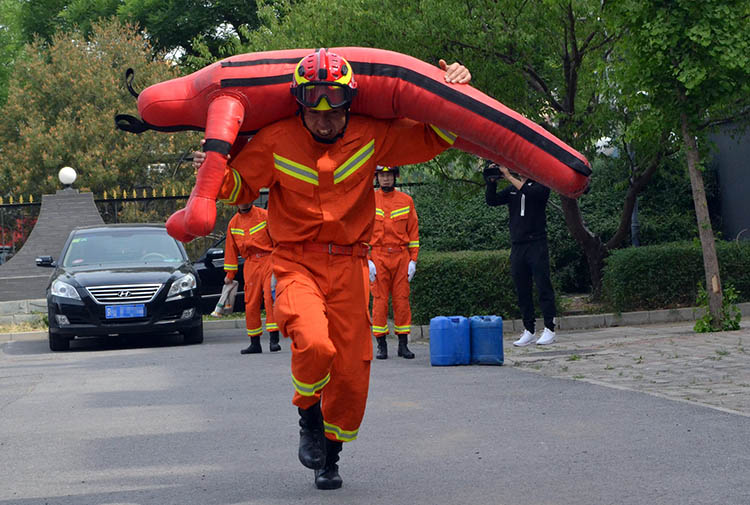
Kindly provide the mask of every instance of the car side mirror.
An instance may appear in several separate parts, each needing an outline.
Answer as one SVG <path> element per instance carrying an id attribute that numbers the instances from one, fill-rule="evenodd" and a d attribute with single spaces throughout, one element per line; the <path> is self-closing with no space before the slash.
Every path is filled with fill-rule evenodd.
<path id="1" fill-rule="evenodd" d="M 44 267 L 53 267 L 57 266 L 52 256 L 39 256 L 41 257 L 37 257 L 35 261 L 37 266 Z"/>
<path id="2" fill-rule="evenodd" d="M 224 248 L 209 248 L 206 253 L 206 262 L 212 262 L 217 259 L 223 259 L 224 255 Z"/>

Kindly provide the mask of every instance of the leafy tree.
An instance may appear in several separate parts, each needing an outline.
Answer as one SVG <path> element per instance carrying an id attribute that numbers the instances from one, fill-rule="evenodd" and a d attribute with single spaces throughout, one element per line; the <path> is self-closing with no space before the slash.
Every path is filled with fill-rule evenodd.
<path id="1" fill-rule="evenodd" d="M 102 19 L 116 17 L 123 22 L 136 24 L 148 34 L 149 42 L 156 52 L 167 51 L 175 58 L 188 58 L 199 54 L 193 47 L 193 39 L 200 38 L 200 48 L 215 57 L 234 47 L 234 41 L 243 39 L 240 27 L 255 29 L 258 25 L 256 1 L 238 0 L 37 0 L 32 1 L 14 0 L 2 0 L 18 8 L 17 18 L 24 43 L 32 42 L 36 36 L 49 43 L 58 31 L 80 30 L 86 38 L 90 36 L 93 24 Z"/>
<path id="2" fill-rule="evenodd" d="M 240 31 L 240 26 L 250 30 L 258 27 L 257 9 L 255 0 L 215 0 L 211 1 L 199 0 L 123 0 L 117 11 L 118 17 L 127 21 L 136 22 L 146 30 L 152 38 L 152 42 L 155 48 L 172 51 L 185 52 L 190 55 L 195 54 L 192 44 L 193 39 L 198 37 L 211 54 L 218 56 L 224 54 L 224 46 L 234 47 L 232 41 L 242 39 L 244 31 Z"/>
<path id="3" fill-rule="evenodd" d="M 153 58 L 148 42 L 131 27 L 114 22 L 93 25 L 91 39 L 86 41 L 78 30 L 54 35 L 48 45 L 38 40 L 25 48 L 25 58 L 17 60 L 10 86 L 8 101 L 2 109 L 3 120 L 0 125 L 0 192 L 35 194 L 54 191 L 58 187 L 57 172 L 63 165 L 73 166 L 79 173 L 77 187 L 99 193 L 119 187 L 123 189 L 153 185 L 166 178 L 189 179 L 193 174 L 192 167 L 182 158 L 198 144 L 197 134 L 168 135 L 152 132 L 135 135 L 115 130 L 113 116 L 117 113 L 135 113 L 135 100 L 124 86 L 124 70 L 129 67 L 135 68 L 136 88 L 177 76 L 177 70 L 163 59 Z"/>
<path id="4" fill-rule="evenodd" d="M 0 106 L 7 100 L 7 87 L 11 72 L 16 58 L 22 46 L 22 35 L 18 20 L 19 3 L 14 0 L 0 0 Z"/>
<path id="5" fill-rule="evenodd" d="M 603 18 L 608 14 L 608 2 L 599 0 L 534 0 L 523 2 L 511 0 L 471 0 L 459 3 L 449 0 L 423 0 L 419 2 L 403 2 L 396 0 L 363 0 L 354 4 L 340 0 L 310 0 L 287 13 L 276 4 L 259 9 L 266 28 L 252 34 L 244 48 L 251 51 L 300 46 L 369 45 L 403 52 L 431 62 L 439 58 L 458 59 L 471 69 L 475 86 L 550 129 L 559 137 L 593 158 L 596 140 L 611 135 L 628 119 L 612 105 L 617 103 L 610 91 L 613 85 L 607 73 L 608 59 L 622 32 L 607 29 Z M 595 295 L 599 294 L 603 261 L 611 248 L 621 246 L 628 233 L 631 215 L 636 199 L 669 152 L 637 145 L 626 180 L 630 182 L 619 211 L 620 218 L 617 230 L 606 241 L 586 224 L 579 202 L 586 202 L 586 195 L 579 200 L 561 197 L 561 207 L 568 229 L 585 253 Z M 464 158 L 464 165 L 473 163 Z"/>
<path id="6" fill-rule="evenodd" d="M 624 63 L 617 66 L 618 81 L 634 106 L 647 109 L 663 123 L 666 131 L 674 132 L 674 136 L 660 140 L 681 142 L 686 157 L 703 256 L 709 309 L 717 328 L 722 328 L 722 290 L 713 232 L 707 206 L 701 162 L 707 152 L 707 134 L 713 127 L 727 122 L 746 121 L 750 116 L 750 4 L 744 0 L 705 0 L 701 2 L 686 0 L 622 0 L 612 6 L 617 16 L 612 18 L 616 27 L 628 31 L 616 56 Z"/>

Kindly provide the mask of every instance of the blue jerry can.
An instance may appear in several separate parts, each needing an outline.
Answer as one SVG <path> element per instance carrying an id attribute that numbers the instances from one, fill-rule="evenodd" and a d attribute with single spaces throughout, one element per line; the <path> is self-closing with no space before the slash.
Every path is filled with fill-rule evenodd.
<path id="1" fill-rule="evenodd" d="M 431 319 L 430 324 L 430 357 L 432 366 L 466 365 L 470 364 L 470 333 L 469 320 L 463 316 L 438 316 Z"/>
<path id="2" fill-rule="evenodd" d="M 489 316 L 472 316 L 470 319 L 470 328 L 471 364 L 502 365 L 504 360 L 503 347 L 503 331 L 502 318 L 498 316 L 493 315 Z"/>

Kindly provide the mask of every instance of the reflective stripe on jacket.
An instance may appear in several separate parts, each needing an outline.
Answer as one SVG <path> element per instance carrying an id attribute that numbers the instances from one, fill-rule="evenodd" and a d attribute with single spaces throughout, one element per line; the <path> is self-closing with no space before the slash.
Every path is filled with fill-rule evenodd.
<path id="1" fill-rule="evenodd" d="M 384 120 L 352 114 L 344 136 L 332 144 L 321 143 L 314 140 L 299 117 L 282 120 L 261 130 L 230 164 L 230 169 L 225 174 L 220 198 L 236 203 L 253 202 L 262 188 L 269 187 L 269 231 L 275 243 L 309 241 L 340 244 L 352 244 L 371 241 L 375 206 L 372 182 L 376 165 L 402 165 L 427 161 L 449 147 L 449 142 L 432 127 L 406 119 Z"/>
<path id="2" fill-rule="evenodd" d="M 251 260 L 259 254 L 270 253 L 273 248 L 267 225 L 267 210 L 253 206 L 249 212 L 243 214 L 238 212 L 232 217 L 228 225 L 225 246 L 224 269 L 229 277 L 233 278 L 238 268 L 238 257 L 242 256 L 246 261 Z"/>
<path id="3" fill-rule="evenodd" d="M 395 246 L 404 248 L 409 250 L 411 260 L 417 261 L 419 248 L 419 233 L 418 218 L 412 198 L 407 194 L 397 190 L 390 192 L 385 192 L 378 190 L 375 195 L 376 212 L 372 238 L 370 242 L 373 247 L 384 247 Z"/>

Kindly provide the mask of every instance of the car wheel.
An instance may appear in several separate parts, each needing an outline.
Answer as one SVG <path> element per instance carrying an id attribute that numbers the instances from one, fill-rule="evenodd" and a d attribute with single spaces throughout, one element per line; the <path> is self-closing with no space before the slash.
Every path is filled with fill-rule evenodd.
<path id="1" fill-rule="evenodd" d="M 187 345 L 196 344 L 202 344 L 204 339 L 203 334 L 203 327 L 202 323 L 198 326 L 190 329 L 183 332 L 184 344 Z"/>
<path id="2" fill-rule="evenodd" d="M 65 351 L 69 350 L 70 346 L 70 339 L 66 337 L 57 336 L 50 333 L 49 336 L 49 344 L 50 350 L 55 351 Z"/>

